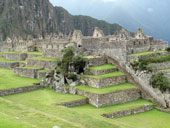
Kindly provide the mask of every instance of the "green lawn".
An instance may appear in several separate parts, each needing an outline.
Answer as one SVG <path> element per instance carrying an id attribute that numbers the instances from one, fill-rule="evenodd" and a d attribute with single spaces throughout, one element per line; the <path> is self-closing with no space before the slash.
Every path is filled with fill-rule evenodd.
<path id="1" fill-rule="evenodd" d="M 43 53 L 38 51 L 30 52 L 19 52 L 14 51 L 10 52 L 0 52 L 0 54 L 26 54 L 24 53 L 28 54 L 37 55 L 42 55 Z"/>
<path id="2" fill-rule="evenodd" d="M 156 52 L 154 51 L 149 51 L 137 53 L 131 54 L 128 55 L 138 56 L 147 55 L 157 53 L 162 53 L 167 51 L 161 50 Z"/>
<path id="3" fill-rule="evenodd" d="M 11 70 L 0 68 L 0 90 L 7 89 L 15 88 L 20 87 L 29 86 L 34 84 L 32 83 L 38 83 L 41 81 L 37 79 L 34 79 L 22 77 L 15 75 L 13 71 Z"/>
<path id="4" fill-rule="evenodd" d="M 118 111 L 136 108 L 144 105 L 145 104 L 151 104 L 153 103 L 143 100 L 139 100 L 132 102 L 100 108 L 97 108 L 90 105 L 85 105 L 77 107 L 69 108 L 64 107 L 55 105 L 56 103 L 67 99 L 73 95 L 57 94 L 51 90 L 47 89 L 48 90 L 42 89 L 31 92 L 25 93 L 0 98 L 0 112 L 4 112 L 6 114 L 11 117 L 19 117 L 21 122 L 26 122 L 31 124 L 37 126 L 37 128 L 51 128 L 54 126 L 59 126 L 62 128 L 70 128 L 74 127 L 81 128 L 87 127 L 88 128 L 169 128 L 170 124 L 170 114 L 165 113 L 154 110 L 144 113 L 131 116 L 124 117 L 112 119 L 108 119 L 100 116 L 105 113 L 110 113 Z"/>
<path id="5" fill-rule="evenodd" d="M 0 113 L 0 128 L 37 128 L 33 126 L 30 124 L 25 123 L 27 122 L 22 122 L 18 119 L 19 120 L 15 119 L 18 117 L 11 117 L 4 115 L 2 114 L 4 113 Z"/>
<path id="6" fill-rule="evenodd" d="M 106 65 L 96 66 L 91 67 L 88 69 L 97 70 L 104 70 L 113 69 L 117 68 L 117 67 L 111 64 L 104 64 Z"/>
<path id="7" fill-rule="evenodd" d="M 26 61 L 13 61 L 7 60 L 3 57 L 0 57 L 0 62 L 15 63 L 18 63 L 16 62 L 22 63 L 26 63 Z"/>
<path id="8" fill-rule="evenodd" d="M 83 56 L 83 58 L 87 59 L 100 58 L 102 56 Z"/>
<path id="9" fill-rule="evenodd" d="M 31 59 L 36 60 L 49 61 L 58 61 L 58 59 L 54 58 L 49 58 L 40 56 L 40 57 L 31 58 Z"/>
<path id="10" fill-rule="evenodd" d="M 41 67 L 19 67 L 17 68 L 28 69 L 35 69 L 40 70 L 44 68 Z"/>
<path id="11" fill-rule="evenodd" d="M 164 69 L 159 71 L 165 71 L 166 72 L 170 71 L 170 67 L 169 69 Z"/>
<path id="12" fill-rule="evenodd" d="M 125 84 L 115 85 L 99 89 L 88 86 L 76 86 L 76 88 L 83 91 L 88 92 L 99 94 L 102 94 L 111 92 L 115 92 L 125 90 L 137 88 L 138 87 L 134 85 L 129 83 L 123 83 Z"/>
<path id="13" fill-rule="evenodd" d="M 123 76 L 126 75 L 122 72 L 114 72 L 110 73 L 101 75 L 84 75 L 81 77 L 94 78 L 99 79 L 113 77 Z"/>
<path id="14" fill-rule="evenodd" d="M 39 70 L 39 72 L 45 72 L 49 73 L 53 71 L 54 70 Z"/>

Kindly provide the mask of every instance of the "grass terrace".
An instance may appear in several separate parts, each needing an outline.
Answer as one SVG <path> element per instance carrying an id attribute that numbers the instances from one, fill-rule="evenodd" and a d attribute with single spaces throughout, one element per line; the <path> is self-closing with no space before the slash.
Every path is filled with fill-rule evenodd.
<path id="1" fill-rule="evenodd" d="M 165 72 L 169 72 L 170 70 L 170 68 L 168 69 L 159 70 Z"/>
<path id="2" fill-rule="evenodd" d="M 35 83 L 40 83 L 40 80 L 36 79 L 34 79 L 22 77 L 15 75 L 13 71 L 12 70 L 0 68 L 0 90 L 10 89 L 15 88 L 27 86 L 30 86 L 34 84 Z"/>
<path id="3" fill-rule="evenodd" d="M 41 57 L 35 57 L 30 59 L 36 60 L 49 61 L 58 61 L 58 59 L 54 58 L 50 58 L 39 56 Z"/>
<path id="4" fill-rule="evenodd" d="M 152 54 L 158 53 L 162 53 L 167 52 L 165 50 L 162 50 L 158 51 L 154 52 L 156 51 L 148 51 L 139 53 L 129 54 L 130 55 L 136 56 L 140 56 Z"/>
<path id="5" fill-rule="evenodd" d="M 53 71 L 54 70 L 40 70 L 37 72 L 45 72 L 49 73 Z"/>
<path id="6" fill-rule="evenodd" d="M 112 69 L 116 69 L 117 67 L 111 64 L 104 64 L 106 65 L 96 66 L 91 67 L 88 69 L 97 70 L 105 70 Z"/>
<path id="7" fill-rule="evenodd" d="M 76 88 L 83 91 L 88 92 L 99 94 L 103 94 L 113 92 L 121 91 L 125 90 L 134 89 L 138 87 L 134 85 L 129 83 L 123 83 L 125 84 L 115 85 L 99 89 L 88 86 L 76 86 Z"/>
<path id="8" fill-rule="evenodd" d="M 93 78 L 100 79 L 112 77 L 124 76 L 125 74 L 122 72 L 114 72 L 110 73 L 101 75 L 84 75 L 81 77 Z"/>
<path id="9" fill-rule="evenodd" d="M 26 122 L 33 125 L 37 128 L 51 128 L 55 126 L 58 126 L 62 128 L 81 128 L 85 127 L 90 128 L 169 128 L 170 124 L 169 120 L 170 118 L 170 114 L 161 112 L 156 110 L 153 110 L 148 112 L 130 116 L 113 119 L 108 119 L 101 116 L 102 114 L 107 113 L 112 113 L 116 111 L 125 110 L 134 108 L 142 106 L 145 104 L 152 104 L 151 102 L 143 100 L 139 100 L 132 102 L 100 108 L 93 107 L 92 105 L 85 105 L 71 108 L 67 108 L 62 106 L 57 106 L 54 104 L 64 101 L 69 101 L 68 99 L 73 100 L 78 99 L 73 96 L 75 95 L 56 94 L 54 90 L 47 89 L 41 89 L 36 91 L 13 95 L 0 98 L 0 112 L 5 114 L 9 117 L 20 117 L 19 122 Z"/>
<path id="10" fill-rule="evenodd" d="M 100 58 L 102 56 L 83 56 L 83 58 L 87 59 Z"/>
<path id="11" fill-rule="evenodd" d="M 41 67 L 19 67 L 17 68 L 26 69 L 31 69 L 40 70 L 44 69 Z"/>
<path id="12" fill-rule="evenodd" d="M 0 62 L 15 63 L 18 63 L 16 62 L 21 63 L 26 63 L 26 61 L 15 61 L 7 60 L 3 57 L 0 57 Z"/>
<path id="13" fill-rule="evenodd" d="M 20 52 L 13 51 L 9 52 L 0 52 L 0 54 L 27 54 L 38 55 L 42 55 L 43 53 L 38 51 L 30 52 Z"/>

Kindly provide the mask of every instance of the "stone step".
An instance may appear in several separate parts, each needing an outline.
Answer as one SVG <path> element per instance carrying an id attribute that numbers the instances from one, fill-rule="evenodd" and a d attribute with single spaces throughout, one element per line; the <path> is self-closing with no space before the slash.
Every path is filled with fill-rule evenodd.
<path id="1" fill-rule="evenodd" d="M 52 72 L 54 70 L 39 70 L 38 73 L 37 77 L 38 79 L 42 79 L 46 77 L 46 75 Z"/>
<path id="2" fill-rule="evenodd" d="M 33 79 L 38 77 L 38 72 L 39 70 L 43 70 L 43 68 L 37 67 L 18 67 L 14 69 L 14 73 L 19 76 L 30 78 L 34 78 Z"/>
<path id="3" fill-rule="evenodd" d="M 89 86 L 96 88 L 103 88 L 105 87 L 119 84 L 124 83 L 128 80 L 126 80 L 126 75 L 124 73 L 120 72 L 114 72 L 110 73 L 101 75 L 95 75 L 97 76 L 93 75 L 83 75 L 82 78 L 86 81 Z"/>
<path id="4" fill-rule="evenodd" d="M 102 56 L 85 56 L 84 58 L 86 59 L 89 66 L 97 66 L 106 64 L 107 62 L 106 58 Z"/>
<path id="5" fill-rule="evenodd" d="M 88 98 L 83 98 L 85 99 L 77 100 L 73 101 L 64 103 L 56 104 L 61 106 L 70 107 L 81 106 L 87 104 L 88 104 Z"/>
<path id="6" fill-rule="evenodd" d="M 34 57 L 36 58 L 27 59 L 27 61 L 26 65 L 30 67 L 42 67 L 46 70 L 54 70 L 57 66 L 57 59 L 50 58 L 40 57 Z"/>
<path id="7" fill-rule="evenodd" d="M 90 74 L 95 75 L 100 75 L 109 73 L 113 72 L 118 71 L 117 67 L 111 64 L 103 64 L 105 65 L 97 66 L 93 66 L 89 68 L 89 70 Z"/>
<path id="8" fill-rule="evenodd" d="M 134 107 L 124 109 L 122 110 L 118 110 L 111 113 L 107 113 L 101 115 L 104 117 L 109 118 L 115 118 L 122 117 L 126 116 L 133 115 L 146 112 L 151 110 L 154 109 L 154 105 L 150 104 L 143 104 L 145 105 L 132 106 Z"/>
<path id="9" fill-rule="evenodd" d="M 96 107 L 102 107 L 116 104 L 125 103 L 130 101 L 134 101 L 140 98 L 141 97 L 141 93 L 140 89 L 138 89 L 135 85 L 127 83 L 123 83 L 125 84 L 116 85 L 100 89 L 94 88 L 87 86 L 78 86 L 74 87 L 76 93 L 79 95 L 85 96 L 89 98 L 89 103 Z M 70 93 L 71 92 L 73 88 L 69 88 Z"/>
<path id="10" fill-rule="evenodd" d="M 14 69 L 14 68 L 22 66 L 25 66 L 25 61 L 11 61 L 7 60 L 3 57 L 0 57 L 0 68 Z"/>

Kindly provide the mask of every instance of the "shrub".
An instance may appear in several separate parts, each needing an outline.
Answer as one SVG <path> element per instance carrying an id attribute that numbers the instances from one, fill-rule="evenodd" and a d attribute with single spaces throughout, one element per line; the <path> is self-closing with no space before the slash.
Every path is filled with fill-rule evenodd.
<path id="1" fill-rule="evenodd" d="M 157 74 L 152 76 L 151 81 L 150 79 L 150 84 L 155 88 L 157 88 L 161 90 L 163 92 L 167 90 L 168 89 L 170 89 L 170 83 L 167 77 L 166 76 L 165 77 L 163 73 L 159 73 Z"/>
<path id="2" fill-rule="evenodd" d="M 85 59 L 81 56 L 75 56 L 73 59 L 73 65 L 77 73 L 79 74 L 84 72 L 84 70 L 86 63 Z"/>
<path id="3" fill-rule="evenodd" d="M 60 63 L 60 68 L 61 68 L 63 73 L 66 74 L 68 73 L 69 65 L 72 61 L 74 56 L 74 47 L 69 47 L 67 48 L 63 51 L 64 53 L 62 60 Z"/>
<path id="4" fill-rule="evenodd" d="M 77 75 L 75 74 L 69 74 L 68 77 L 68 79 L 72 79 L 74 81 L 78 80 L 77 79 Z"/>
<path id="5" fill-rule="evenodd" d="M 168 52 L 170 52 L 170 47 L 167 47 L 166 50 Z"/>

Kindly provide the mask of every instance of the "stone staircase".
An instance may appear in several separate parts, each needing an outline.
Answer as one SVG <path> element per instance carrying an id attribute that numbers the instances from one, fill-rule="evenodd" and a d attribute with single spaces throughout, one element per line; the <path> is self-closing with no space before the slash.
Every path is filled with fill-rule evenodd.
<path id="1" fill-rule="evenodd" d="M 101 57 L 102 59 L 105 57 L 93 56 L 95 57 L 89 56 L 91 57 L 85 57 L 88 58 L 88 63 L 90 63 L 90 66 L 86 74 L 81 77 L 86 81 L 87 85 L 76 86 L 74 87 L 76 94 L 88 97 L 89 101 L 89 105 L 90 104 L 98 108 L 125 103 L 133 102 L 137 100 L 141 99 L 141 92 L 139 88 L 135 85 L 127 82 L 127 75 L 122 72 L 115 66 L 111 64 L 107 64 L 106 60 L 105 63 L 100 63 Z M 121 115 L 119 116 L 126 115 L 130 115 L 147 111 L 148 111 L 154 108 L 149 104 L 143 104 L 142 106 L 135 108 L 121 111 L 111 112 L 107 114 L 105 114 L 101 115 L 108 118 L 117 117 L 119 117 L 115 115 Z M 74 88 L 69 88 L 70 92 L 72 92 Z"/>

